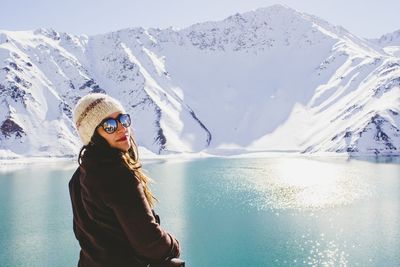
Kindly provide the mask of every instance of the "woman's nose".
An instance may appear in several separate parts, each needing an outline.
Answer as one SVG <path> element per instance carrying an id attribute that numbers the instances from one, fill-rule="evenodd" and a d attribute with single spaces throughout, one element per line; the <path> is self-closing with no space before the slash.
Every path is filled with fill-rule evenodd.
<path id="1" fill-rule="evenodd" d="M 120 132 L 121 130 L 122 129 L 125 133 L 125 129 L 126 131 L 127 127 L 123 126 L 121 122 L 117 121 L 118 129 L 117 127 L 117 132 Z"/>

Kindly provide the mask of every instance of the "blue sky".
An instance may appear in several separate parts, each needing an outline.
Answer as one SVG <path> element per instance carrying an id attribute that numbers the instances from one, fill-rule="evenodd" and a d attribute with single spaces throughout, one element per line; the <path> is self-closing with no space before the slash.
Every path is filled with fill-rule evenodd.
<path id="1" fill-rule="evenodd" d="M 182 28 L 198 22 L 213 20 L 221 20 L 230 15 L 253 10 L 259 7 L 265 7 L 275 4 L 283 4 L 300 11 L 318 16 L 335 25 L 341 25 L 357 36 L 370 38 L 379 37 L 383 34 L 400 29 L 400 21 L 398 12 L 400 8 L 400 1 L 396 0 L 277 0 L 204 0 L 200 1 L 194 0 L 144 0 L 140 1 L 130 0 L 1 0 L 1 6 L 0 29 L 7 30 L 32 30 L 40 27 L 53 28 L 58 31 L 80 34 L 98 34 L 129 27 L 141 26 L 146 28 L 151 27 L 165 28 L 171 26 L 178 28 Z"/>

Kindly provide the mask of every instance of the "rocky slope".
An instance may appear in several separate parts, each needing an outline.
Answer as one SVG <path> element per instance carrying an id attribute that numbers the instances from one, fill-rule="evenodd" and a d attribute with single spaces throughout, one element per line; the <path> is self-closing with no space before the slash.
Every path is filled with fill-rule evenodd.
<path id="1" fill-rule="evenodd" d="M 25 32 L 0 31 L 0 157 L 7 158 L 21 156 L 75 156 L 81 146 L 72 122 L 72 108 L 80 97 L 91 92 L 103 92 L 120 99 L 133 118 L 133 132 L 140 146 L 155 153 L 197 152 L 224 153 L 228 151 L 296 151 L 305 153 L 326 152 L 341 152 L 353 155 L 366 154 L 400 155 L 400 59 L 394 50 L 387 50 L 386 41 L 366 40 L 357 37 L 340 27 L 336 27 L 316 17 L 298 12 L 289 8 L 278 5 L 231 16 L 222 21 L 200 23 L 181 30 L 132 28 L 95 36 L 77 36 L 48 29 Z"/>

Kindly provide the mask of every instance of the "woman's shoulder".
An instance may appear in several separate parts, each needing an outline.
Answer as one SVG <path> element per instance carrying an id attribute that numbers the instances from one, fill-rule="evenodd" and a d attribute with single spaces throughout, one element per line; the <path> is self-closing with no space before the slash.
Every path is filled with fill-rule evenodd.
<path id="1" fill-rule="evenodd" d="M 103 202 L 110 206 L 117 205 L 127 205 L 135 197 L 141 194 L 141 184 L 133 172 L 128 167 L 123 164 L 115 165 L 114 164 L 110 165 L 104 164 L 104 165 L 87 174 L 87 184 L 96 195 L 103 200 Z"/>
<path id="2" fill-rule="evenodd" d="M 85 174 L 84 177 L 84 182 L 93 187 L 104 192 L 112 191 L 112 189 L 122 188 L 136 183 L 136 179 L 133 171 L 132 171 L 121 161 L 103 161 L 96 164 L 87 164 L 83 166 Z"/>

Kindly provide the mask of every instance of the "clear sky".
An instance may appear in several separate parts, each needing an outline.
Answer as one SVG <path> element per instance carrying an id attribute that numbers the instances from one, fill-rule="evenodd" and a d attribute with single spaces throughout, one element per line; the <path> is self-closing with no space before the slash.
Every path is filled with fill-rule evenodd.
<path id="1" fill-rule="evenodd" d="M 357 36 L 369 38 L 376 38 L 384 34 L 400 29 L 400 0 L 144 0 L 140 1 L 134 0 L 0 0 L 0 30 L 30 30 L 42 27 L 49 28 L 64 32 L 89 35 L 108 32 L 124 28 L 141 26 L 146 28 L 151 27 L 166 28 L 170 26 L 177 28 L 183 28 L 198 22 L 221 20 L 233 14 L 249 11 L 261 7 L 267 7 L 274 4 L 283 4 L 299 11 L 315 15 L 335 25 L 341 25 Z"/>

